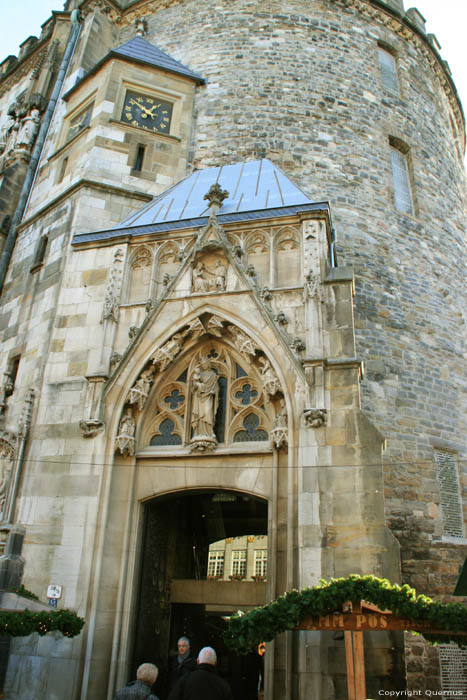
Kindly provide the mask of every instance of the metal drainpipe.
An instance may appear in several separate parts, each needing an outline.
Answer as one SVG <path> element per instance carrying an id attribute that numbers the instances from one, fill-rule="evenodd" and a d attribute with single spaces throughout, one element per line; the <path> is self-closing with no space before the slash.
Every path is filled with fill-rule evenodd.
<path id="1" fill-rule="evenodd" d="M 71 16 L 72 27 L 55 85 L 44 116 L 35 144 L 19 199 L 2 253 L 0 260 L 0 295 L 3 286 L 16 241 L 17 228 L 22 218 L 35 177 L 37 166 L 52 118 L 66 75 L 71 58 L 81 29 L 78 12 L 73 12 Z"/>

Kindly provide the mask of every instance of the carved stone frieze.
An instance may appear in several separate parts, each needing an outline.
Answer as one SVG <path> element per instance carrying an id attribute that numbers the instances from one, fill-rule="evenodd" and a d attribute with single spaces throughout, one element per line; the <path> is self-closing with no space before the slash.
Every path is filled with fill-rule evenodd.
<path id="1" fill-rule="evenodd" d="M 192 270 L 192 289 L 193 293 L 199 293 L 218 292 L 225 291 L 226 287 L 226 281 L 227 265 L 225 259 L 217 258 L 213 267 L 208 266 L 206 262 L 197 261 Z"/>
<path id="2" fill-rule="evenodd" d="M 304 422 L 306 427 L 314 428 L 318 428 L 324 426 L 326 422 L 327 418 L 327 409 L 310 408 L 306 408 L 303 413 Z"/>
<path id="3" fill-rule="evenodd" d="M 132 413 L 132 408 L 127 408 L 126 414 L 121 418 L 118 431 L 118 434 L 116 438 L 116 447 L 122 456 L 134 456 L 135 450 L 135 443 L 136 423 Z"/>
<path id="4" fill-rule="evenodd" d="M 123 266 L 123 251 L 119 249 L 115 252 L 114 261 L 110 271 L 109 279 L 106 292 L 102 317 L 102 323 L 106 320 L 111 320 L 118 323 L 121 290 Z"/>

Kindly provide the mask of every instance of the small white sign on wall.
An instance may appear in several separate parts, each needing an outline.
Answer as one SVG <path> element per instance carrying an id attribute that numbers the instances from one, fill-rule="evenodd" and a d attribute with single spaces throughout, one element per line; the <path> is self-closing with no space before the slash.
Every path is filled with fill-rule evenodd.
<path id="1" fill-rule="evenodd" d="M 52 599 L 57 599 L 61 598 L 62 592 L 62 587 L 63 586 L 59 585 L 52 584 L 48 586 L 47 593 L 47 598 Z"/>

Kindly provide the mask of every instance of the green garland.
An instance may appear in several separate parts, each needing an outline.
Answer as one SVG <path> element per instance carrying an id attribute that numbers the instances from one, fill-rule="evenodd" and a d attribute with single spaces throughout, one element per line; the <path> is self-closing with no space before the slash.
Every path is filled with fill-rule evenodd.
<path id="1" fill-rule="evenodd" d="M 14 637 L 27 636 L 35 632 L 42 636 L 52 631 L 59 631 L 65 636 L 70 638 L 79 634 L 85 623 L 84 619 L 73 612 L 65 609 L 57 611 L 50 611 L 33 612 L 28 610 L 20 611 L 0 611 L 0 635 L 6 635 Z"/>
<path id="2" fill-rule="evenodd" d="M 333 579 L 329 581 L 321 580 L 321 585 L 299 591 L 295 590 L 286 593 L 264 606 L 260 606 L 243 615 L 235 615 L 230 618 L 224 637 L 226 644 L 238 653 L 246 653 L 257 646 L 260 642 L 273 640 L 277 634 L 292 629 L 310 615 L 324 615 L 341 610 L 346 601 L 363 600 L 376 605 L 380 608 L 390 610 L 396 615 L 416 622 L 429 621 L 434 628 L 450 630 L 451 634 L 435 635 L 425 635 L 431 644 L 453 641 L 463 646 L 467 645 L 467 638 L 455 633 L 467 630 L 467 607 L 461 603 L 451 603 L 445 604 L 431 599 L 424 595 L 417 595 L 415 590 L 406 585 L 391 584 L 389 580 L 370 576 L 351 575 L 346 578 Z"/>

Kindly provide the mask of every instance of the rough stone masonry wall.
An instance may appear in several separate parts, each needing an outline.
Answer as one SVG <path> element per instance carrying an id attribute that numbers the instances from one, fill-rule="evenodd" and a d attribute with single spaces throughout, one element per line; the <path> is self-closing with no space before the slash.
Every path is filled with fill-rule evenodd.
<path id="1" fill-rule="evenodd" d="M 459 451 L 462 485 L 465 491 L 465 306 L 462 298 L 465 276 L 464 176 L 455 117 L 438 75 L 432 67 L 433 55 L 421 38 L 406 27 L 404 36 L 396 29 L 402 26 L 392 15 L 363 0 L 271 0 L 251 1 L 188 0 L 171 3 L 149 16 L 147 39 L 208 78 L 207 86 L 198 91 L 193 163 L 197 168 L 262 156 L 270 157 L 315 200 L 330 199 L 337 231 L 341 264 L 353 264 L 356 275 L 356 317 L 358 354 L 366 361 L 366 378 L 363 384 L 363 408 L 387 440 L 386 499 L 388 520 L 403 545 L 403 579 L 428 592 L 452 592 L 466 549 L 443 541 L 433 444 Z M 388 137 L 398 138 L 409 147 L 415 215 L 401 214 L 394 206 Z M 401 94 L 398 98 L 382 89 L 377 55 L 378 40 L 396 51 Z M 121 30 L 121 42 L 134 34 L 133 23 Z"/>

